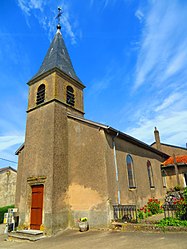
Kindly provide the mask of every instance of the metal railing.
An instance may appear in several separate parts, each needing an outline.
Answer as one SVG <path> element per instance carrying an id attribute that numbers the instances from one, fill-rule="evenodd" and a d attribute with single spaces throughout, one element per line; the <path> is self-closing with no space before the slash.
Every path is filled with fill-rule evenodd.
<path id="1" fill-rule="evenodd" d="M 176 205 L 172 204 L 165 204 L 163 205 L 164 213 L 164 217 L 167 218 L 171 217 L 174 218 L 176 217 L 176 213 L 177 209 Z"/>
<path id="2" fill-rule="evenodd" d="M 137 223 L 137 210 L 136 205 L 125 205 L 115 204 L 117 205 L 113 205 L 114 219 L 116 221 L 122 222 L 125 223 L 123 222 Z"/>

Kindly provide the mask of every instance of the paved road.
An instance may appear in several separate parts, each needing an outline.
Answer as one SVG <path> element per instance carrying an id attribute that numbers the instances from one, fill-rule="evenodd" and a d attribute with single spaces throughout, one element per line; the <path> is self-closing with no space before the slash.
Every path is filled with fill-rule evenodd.
<path id="1" fill-rule="evenodd" d="M 155 233 L 133 232 L 128 232 L 96 231 L 91 231 L 80 233 L 79 231 L 75 231 L 69 230 L 54 237 L 48 238 L 35 242 L 22 242 L 4 241 L 4 235 L 0 235 L 0 249 L 8 249 L 10 248 L 15 249 L 19 248 L 20 249 L 187 249 L 187 233 Z"/>

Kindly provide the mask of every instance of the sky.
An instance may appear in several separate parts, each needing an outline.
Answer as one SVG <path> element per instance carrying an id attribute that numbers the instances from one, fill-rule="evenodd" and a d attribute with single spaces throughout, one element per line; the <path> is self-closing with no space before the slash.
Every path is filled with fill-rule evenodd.
<path id="1" fill-rule="evenodd" d="M 55 18 L 58 6 L 62 7 L 63 13 L 61 20 L 62 26 L 62 33 L 76 73 L 86 87 L 84 94 L 85 118 L 108 125 L 116 129 L 126 133 L 148 144 L 154 143 L 154 126 L 160 131 L 161 142 L 185 147 L 187 142 L 186 124 L 187 120 L 187 106 L 186 102 L 187 90 L 187 27 L 186 23 L 187 15 L 187 0 L 181 0 L 79 0 L 55 0 L 0 0 L 0 167 L 11 166 L 17 168 L 15 152 L 24 141 L 26 122 L 26 115 L 28 96 L 28 87 L 27 83 L 39 69 L 56 31 L 57 20 Z"/>

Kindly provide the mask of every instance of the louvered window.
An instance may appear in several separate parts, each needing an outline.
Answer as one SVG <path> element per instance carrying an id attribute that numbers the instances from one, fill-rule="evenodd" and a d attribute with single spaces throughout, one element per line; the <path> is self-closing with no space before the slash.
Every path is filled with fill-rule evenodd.
<path id="1" fill-rule="evenodd" d="M 66 101 L 66 103 L 72 106 L 74 106 L 75 102 L 74 90 L 73 89 L 71 86 L 67 86 Z"/>
<path id="2" fill-rule="evenodd" d="M 36 104 L 38 105 L 44 102 L 45 98 L 45 85 L 43 84 L 38 87 L 37 95 Z"/>

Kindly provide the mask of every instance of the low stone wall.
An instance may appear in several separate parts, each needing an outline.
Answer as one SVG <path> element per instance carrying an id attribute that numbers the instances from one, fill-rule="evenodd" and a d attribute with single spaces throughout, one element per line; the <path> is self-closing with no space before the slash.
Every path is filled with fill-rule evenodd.
<path id="1" fill-rule="evenodd" d="M 111 228 L 114 230 L 119 230 L 125 232 L 129 232 L 140 231 L 145 232 L 143 231 L 150 232 L 187 232 L 187 227 L 177 227 L 171 226 L 165 227 L 161 227 L 155 224 L 140 224 L 120 223 L 114 222 L 111 224 Z"/>

